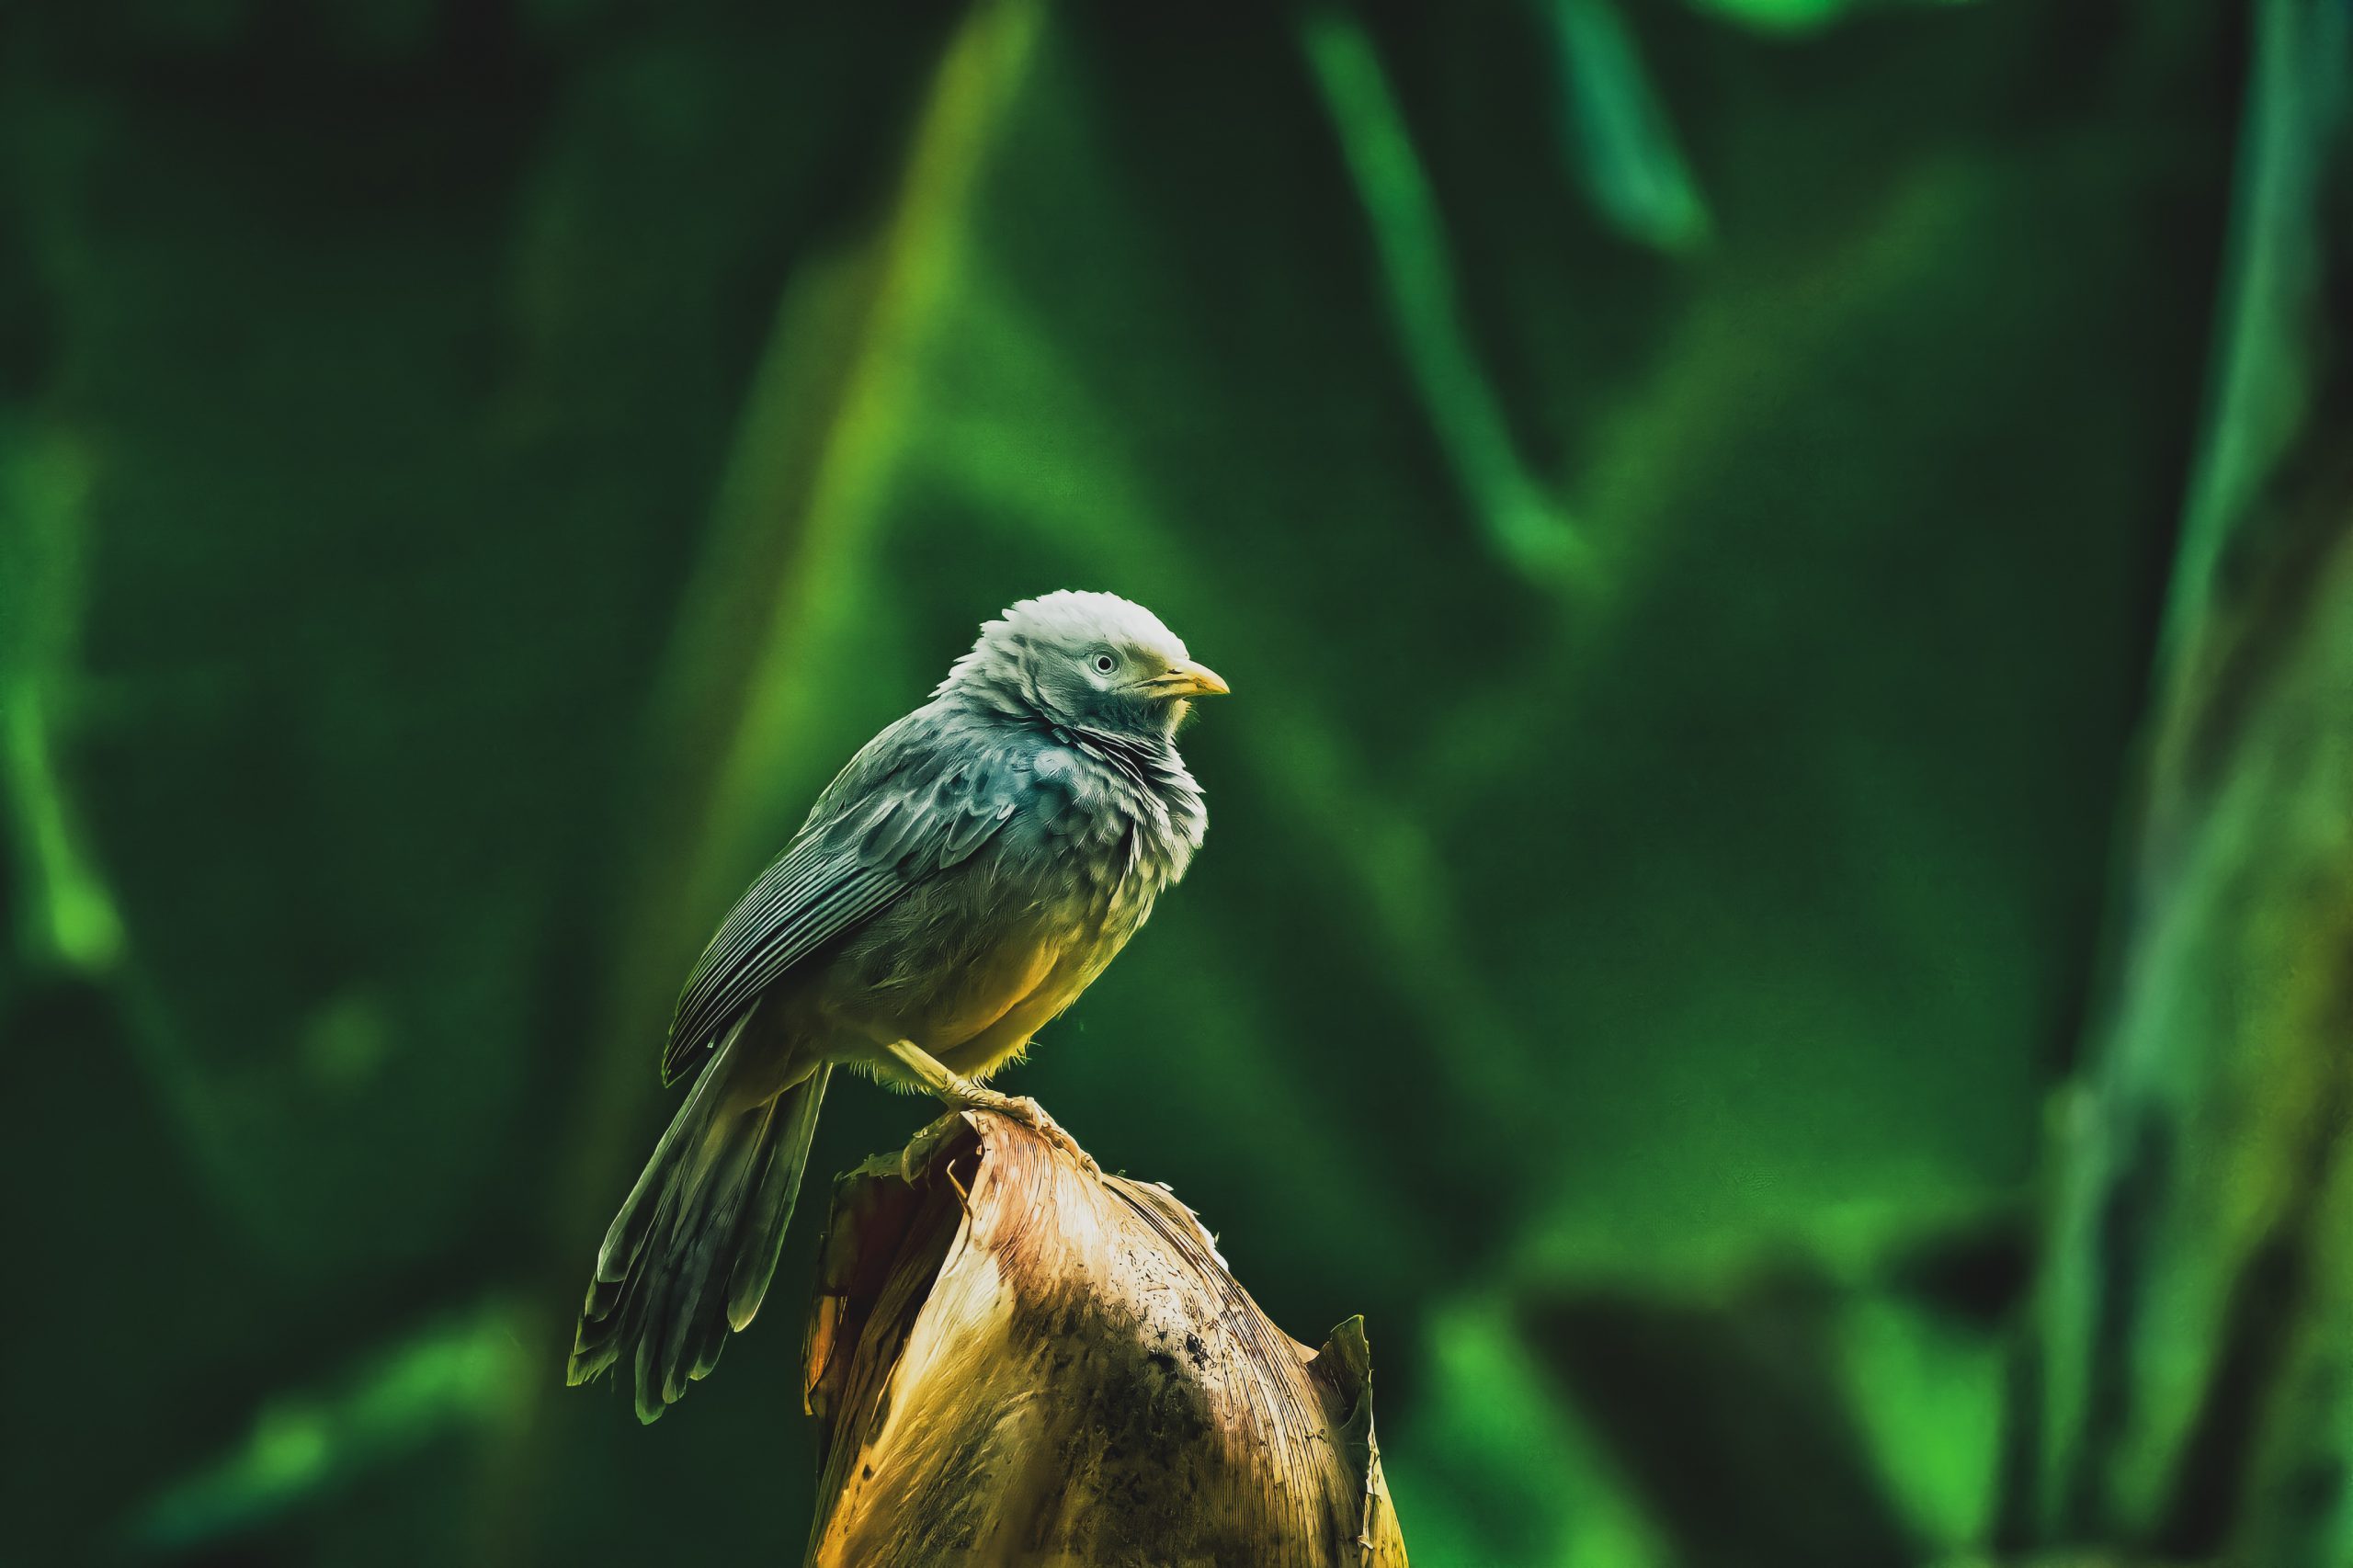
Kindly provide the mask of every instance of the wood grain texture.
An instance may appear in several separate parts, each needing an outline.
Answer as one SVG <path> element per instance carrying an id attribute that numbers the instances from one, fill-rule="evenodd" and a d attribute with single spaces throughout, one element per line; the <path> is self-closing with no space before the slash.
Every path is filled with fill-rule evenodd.
<path id="1" fill-rule="evenodd" d="M 878 1156 L 837 1184 L 807 1337 L 807 1407 L 820 1422 L 823 1480 L 807 1561 L 814 1568 L 856 1564 L 1297 1564 L 1403 1568 L 1406 1559 L 1373 1437 L 1369 1355 L 1359 1319 L 1348 1320 L 1314 1351 L 1278 1329 L 1230 1274 L 1199 1221 L 1162 1187 L 1094 1173 L 1075 1146 L 989 1112 L 965 1112 L 935 1125 L 901 1156 Z"/>

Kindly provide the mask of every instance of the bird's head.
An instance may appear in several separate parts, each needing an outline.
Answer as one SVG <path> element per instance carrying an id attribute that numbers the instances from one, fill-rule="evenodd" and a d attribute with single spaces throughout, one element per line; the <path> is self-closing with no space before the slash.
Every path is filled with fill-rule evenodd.
<path id="1" fill-rule="evenodd" d="M 1227 693 L 1227 684 L 1212 671 L 1192 660 L 1183 642 L 1144 608 L 1112 594 L 1063 590 L 1017 603 L 983 626 L 972 649 L 956 663 L 939 690 L 964 694 L 1003 710 L 1029 712 L 1048 722 L 1142 739 L 1164 739 L 1174 733 L 1193 698 Z"/>

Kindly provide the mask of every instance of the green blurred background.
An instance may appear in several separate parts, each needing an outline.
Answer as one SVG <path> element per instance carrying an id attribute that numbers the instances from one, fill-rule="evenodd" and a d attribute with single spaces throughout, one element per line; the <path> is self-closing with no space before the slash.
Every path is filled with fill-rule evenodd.
<path id="1" fill-rule="evenodd" d="M 1017 1078 L 1110 1166 L 1173 1184 L 1271 1313 L 1306 1342 L 1361 1311 L 1377 1353 L 1382 1453 L 1417 1563 L 1859 1568 L 1993 1561 L 2345 1562 L 2350 1269 L 2326 1253 L 2346 1020 L 2332 994 L 2353 822 L 2334 541 L 2348 494 L 2322 321 L 2342 239 L 2344 4 L 1538 0 L 1441 6 L 751 5 L 721 0 L 147 0 L 9 9 L 0 22 L 0 766 L 5 880 L 6 1560 L 280 1563 L 796 1562 L 813 1502 L 797 1323 L 822 1204 L 804 1214 L 764 1317 L 671 1419 L 642 1430 L 612 1390 L 560 1387 L 592 1245 L 672 1108 L 654 1072 L 672 991 L 716 920 L 858 742 L 920 699 L 988 613 L 1051 586 L 1107 587 L 1149 603 L 1235 687 L 1188 735 L 1214 828 L 1190 880 Z M 925 1108 L 854 1086 L 830 1100 L 813 1164 L 835 1171 L 904 1137 Z M 2256 1045 L 2304 1066 L 2250 1098 L 2192 1003 L 2286 997 Z M 2247 714 L 2297 670 L 2311 676 L 2268 731 Z"/>

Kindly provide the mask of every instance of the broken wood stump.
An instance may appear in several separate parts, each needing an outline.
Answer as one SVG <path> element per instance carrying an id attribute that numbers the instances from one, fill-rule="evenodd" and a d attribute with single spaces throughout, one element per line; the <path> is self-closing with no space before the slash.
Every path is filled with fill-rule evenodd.
<path id="1" fill-rule="evenodd" d="M 813 1568 L 1128 1564 L 1404 1568 L 1406 1559 L 1374 1442 L 1369 1354 L 1359 1318 L 1347 1320 L 1313 1351 L 1277 1329 L 1231 1275 L 1200 1221 L 1163 1187 L 1104 1174 L 1050 1122 L 1042 1132 L 992 1111 L 961 1111 L 935 1123 L 901 1154 L 879 1156 L 837 1181 L 806 1337 L 806 1403 L 820 1426 L 821 1482 L 807 1562 Z"/>

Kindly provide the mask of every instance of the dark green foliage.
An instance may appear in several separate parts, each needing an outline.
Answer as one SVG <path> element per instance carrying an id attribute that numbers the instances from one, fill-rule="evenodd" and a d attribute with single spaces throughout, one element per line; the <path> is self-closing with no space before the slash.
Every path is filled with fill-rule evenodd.
<path id="1" fill-rule="evenodd" d="M 10 1539 L 199 1562 L 792 1561 L 810 1506 L 794 1328 L 813 1243 L 790 1237 L 763 1319 L 679 1416 L 642 1431 L 620 1400 L 561 1389 L 581 1277 L 673 1101 L 654 1082 L 671 998 L 710 929 L 857 744 L 920 699 L 985 614 L 1047 587 L 1101 586 L 1148 603 L 1236 688 L 1186 738 L 1214 824 L 1198 866 L 1134 947 L 1015 1077 L 1109 1166 L 1173 1184 L 1276 1320 L 1301 1331 L 1362 1310 L 1381 1355 L 1382 1457 L 1417 1562 L 1581 1567 L 1928 1562 L 2050 1519 L 2014 1344 L 2052 1102 L 2105 996 L 2103 912 L 2207 387 L 2246 58 L 2233 7 L 1615 3 L 1278 8 L 390 3 L 154 4 L 19 9 L 0 21 L 0 799 L 7 809 L 0 1032 L 17 1067 L 6 1152 Z M 838 1085 L 814 1148 L 821 1173 L 900 1142 L 922 1108 Z"/>

